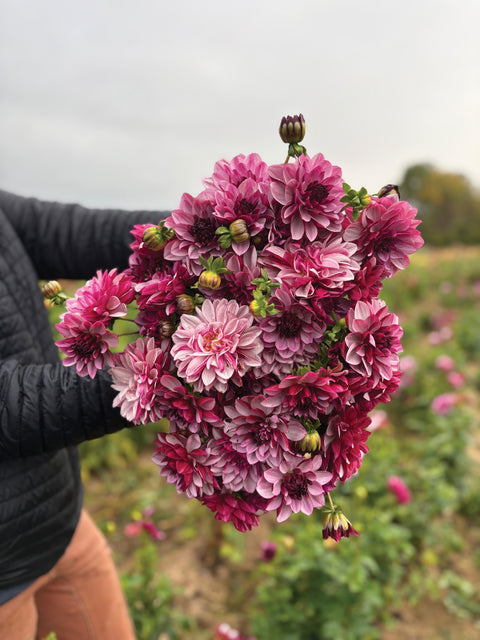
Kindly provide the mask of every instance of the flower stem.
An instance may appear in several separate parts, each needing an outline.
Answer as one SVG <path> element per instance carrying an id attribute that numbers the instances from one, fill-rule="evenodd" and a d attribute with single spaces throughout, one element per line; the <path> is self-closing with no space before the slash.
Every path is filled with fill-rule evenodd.
<path id="1" fill-rule="evenodd" d="M 121 337 L 133 335 L 138 335 L 138 333 L 139 332 L 136 331 L 132 332 L 121 333 L 115 334 L 119 337 Z"/>
<path id="2" fill-rule="evenodd" d="M 332 509 L 334 509 L 334 505 L 329 491 L 327 494 L 330 505 Z"/>
<path id="3" fill-rule="evenodd" d="M 290 154 L 287 154 L 287 156 L 285 162 L 284 162 L 285 164 L 289 162 Z"/>

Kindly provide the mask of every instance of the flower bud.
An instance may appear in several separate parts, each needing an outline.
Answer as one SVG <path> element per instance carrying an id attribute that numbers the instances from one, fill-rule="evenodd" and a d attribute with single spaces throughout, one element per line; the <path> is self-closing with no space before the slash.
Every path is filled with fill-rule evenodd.
<path id="1" fill-rule="evenodd" d="M 229 230 L 231 234 L 232 240 L 237 244 L 243 243 L 248 241 L 250 237 L 248 231 L 246 223 L 243 219 L 235 219 L 229 226 Z"/>
<path id="2" fill-rule="evenodd" d="M 142 241 L 144 245 L 153 251 L 158 251 L 162 249 L 166 244 L 167 240 L 162 232 L 162 229 L 158 226 L 150 226 L 144 230 L 142 237 Z"/>
<path id="3" fill-rule="evenodd" d="M 198 284 L 205 289 L 214 290 L 218 289 L 221 284 L 221 278 L 219 274 L 213 271 L 203 271 L 200 275 L 199 279 Z"/>
<path id="4" fill-rule="evenodd" d="M 41 292 L 44 298 L 50 300 L 54 298 L 61 292 L 62 292 L 62 288 L 60 284 L 56 281 L 53 280 L 48 282 L 41 286 Z"/>
<path id="5" fill-rule="evenodd" d="M 185 313 L 189 314 L 193 312 L 194 308 L 194 303 L 192 297 L 186 294 L 180 294 L 176 299 L 176 306 L 177 310 L 180 314 Z"/>
<path id="6" fill-rule="evenodd" d="M 175 329 L 174 324 L 169 320 L 161 320 L 157 326 L 158 335 L 161 339 L 165 339 L 170 337 L 174 333 Z"/>
<path id="7" fill-rule="evenodd" d="M 280 136 L 283 142 L 288 143 L 298 143 L 303 140 L 305 133 L 305 122 L 303 114 L 292 116 L 287 116 L 282 118 L 279 130 Z"/>
<path id="8" fill-rule="evenodd" d="M 320 450 L 321 446 L 321 437 L 317 430 L 310 432 L 306 434 L 302 440 L 297 443 L 297 447 L 300 452 L 307 453 L 313 453 Z"/>
<path id="9" fill-rule="evenodd" d="M 261 306 L 259 302 L 259 301 L 255 300 L 255 299 L 251 301 L 249 305 L 249 309 L 253 316 L 257 317 L 261 317 Z"/>
<path id="10" fill-rule="evenodd" d="M 394 197 L 399 200 L 400 198 L 400 194 L 398 186 L 393 184 L 388 184 L 381 188 L 378 192 L 378 197 L 392 196 L 396 196 Z"/>

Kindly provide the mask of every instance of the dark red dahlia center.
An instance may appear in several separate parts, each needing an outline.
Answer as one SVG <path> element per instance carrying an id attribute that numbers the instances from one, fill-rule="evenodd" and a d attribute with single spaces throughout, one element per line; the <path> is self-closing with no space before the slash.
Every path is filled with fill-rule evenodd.
<path id="1" fill-rule="evenodd" d="M 271 440 L 272 432 L 272 428 L 265 424 L 262 424 L 255 432 L 254 436 L 255 442 L 259 445 L 267 443 Z"/>
<path id="2" fill-rule="evenodd" d="M 329 191 L 327 187 L 321 183 L 317 182 L 313 182 L 309 184 L 305 191 L 305 194 L 310 203 L 314 205 L 316 204 L 320 204 L 328 197 Z"/>
<path id="3" fill-rule="evenodd" d="M 300 499 L 308 493 L 308 488 L 309 482 L 301 470 L 295 469 L 289 473 L 286 474 L 282 482 L 282 486 L 284 487 L 291 498 L 296 499 Z"/>
<path id="4" fill-rule="evenodd" d="M 280 336 L 285 338 L 296 337 L 300 332 L 302 324 L 295 314 L 290 312 L 286 312 L 280 317 L 278 324 L 278 332 Z"/>
<path id="5" fill-rule="evenodd" d="M 213 220 L 203 218 L 195 217 L 195 220 L 193 224 L 190 228 L 190 232 L 198 243 L 204 246 L 210 244 L 215 238 L 215 232 L 216 228 L 215 224 Z"/>
<path id="6" fill-rule="evenodd" d="M 255 211 L 255 205 L 244 198 L 239 202 L 239 203 L 236 210 L 238 217 L 247 216 L 253 212 Z"/>
<path id="7" fill-rule="evenodd" d="M 98 344 L 97 339 L 89 334 L 84 334 L 76 339 L 72 349 L 76 357 L 80 359 L 89 359 L 93 357 L 97 350 Z"/>

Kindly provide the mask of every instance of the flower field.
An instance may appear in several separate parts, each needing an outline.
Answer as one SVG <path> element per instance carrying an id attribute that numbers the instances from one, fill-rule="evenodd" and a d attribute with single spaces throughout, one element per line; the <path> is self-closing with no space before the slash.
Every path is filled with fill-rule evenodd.
<path id="1" fill-rule="evenodd" d="M 416 638 L 422 640 L 437 638 L 472 640 L 480 635 L 480 247 L 440 249 L 423 248 L 412 259 L 410 267 L 384 283 L 380 296 L 397 315 L 404 330 L 401 384 L 392 401 L 372 411 L 368 454 L 353 481 L 347 481 L 333 492 L 335 501 L 361 536 L 337 541 L 322 538 L 323 515 L 292 514 L 288 521 L 278 524 L 273 513 L 266 514 L 256 529 L 242 533 L 216 519 L 196 501 L 181 495 L 159 475 L 159 467 L 152 462 L 153 442 L 163 423 L 138 426 L 81 446 L 87 506 L 113 548 L 140 640 L 256 638 L 260 640 L 352 640 Z"/>

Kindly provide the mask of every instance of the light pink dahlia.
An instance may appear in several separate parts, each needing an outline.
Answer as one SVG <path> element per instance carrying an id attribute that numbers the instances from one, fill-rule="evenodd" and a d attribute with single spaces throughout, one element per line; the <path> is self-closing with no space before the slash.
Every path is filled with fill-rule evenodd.
<path id="1" fill-rule="evenodd" d="M 117 268 L 109 271 L 97 271 L 96 276 L 90 280 L 82 287 L 77 290 L 74 298 L 67 300 L 66 305 L 68 312 L 76 313 L 82 316 L 85 320 L 93 323 L 99 321 L 108 325 L 112 319 L 122 317 L 127 314 L 127 305 L 131 303 L 135 297 L 132 278 L 122 273 L 117 273 Z"/>
<path id="2" fill-rule="evenodd" d="M 419 249 L 424 243 L 417 228 L 421 221 L 414 218 L 417 212 L 407 201 L 396 201 L 388 196 L 381 198 L 372 198 L 371 204 L 361 212 L 359 219 L 348 226 L 344 232 L 344 240 L 355 243 L 358 247 L 357 257 L 363 261 L 374 258 L 377 265 L 381 265 L 383 269 L 383 277 L 390 277 L 397 271 L 405 268 L 409 263 L 409 256 Z"/>
<path id="3" fill-rule="evenodd" d="M 382 380 L 389 381 L 399 367 L 399 358 L 398 353 L 402 351 L 401 340 L 403 333 L 402 329 L 399 325 L 397 316 L 389 312 L 385 302 L 374 298 L 371 302 L 358 301 L 355 306 L 348 312 L 346 320 L 349 331 L 345 339 L 345 350 L 344 357 L 349 366 L 357 373 L 372 380 L 373 386 Z"/>
<path id="4" fill-rule="evenodd" d="M 152 337 L 146 340 L 140 338 L 126 347 L 123 353 L 117 355 L 117 364 L 109 370 L 113 381 L 112 388 L 119 392 L 113 401 L 113 406 L 119 406 L 122 416 L 135 424 L 144 424 L 157 421 L 163 417 L 161 402 L 163 390 L 160 381 L 163 374 L 168 368 L 168 356 L 160 349 L 155 347 L 155 341 Z"/>
<path id="5" fill-rule="evenodd" d="M 195 391 L 200 392 L 214 390 L 221 392 L 226 391 L 230 381 L 241 387 L 241 377 L 251 368 L 261 365 L 260 354 L 263 348 L 260 338 L 261 330 L 253 325 L 253 317 L 246 305 L 239 306 L 235 301 L 222 299 L 213 301 L 207 299 L 194 315 L 182 314 L 178 328 L 172 337 L 174 344 L 171 353 L 177 367 L 178 375 L 194 386 Z"/>
<path id="6" fill-rule="evenodd" d="M 262 186 L 265 191 L 269 180 L 268 175 L 268 167 L 258 154 L 253 153 L 246 156 L 242 154 L 235 156 L 231 161 L 223 160 L 216 162 L 212 176 L 204 180 L 204 184 L 208 187 L 216 189 L 226 187 L 226 185 L 231 184 L 237 187 L 248 178 Z"/>
<path id="7" fill-rule="evenodd" d="M 118 345 L 118 337 L 107 329 L 103 321 L 92 322 L 85 320 L 80 314 L 67 312 L 61 316 L 61 322 L 55 325 L 57 330 L 64 338 L 55 343 L 66 356 L 62 363 L 66 366 L 75 366 L 77 374 L 83 377 L 87 376 L 94 378 L 98 370 L 102 369 L 106 365 L 113 365 L 114 357 L 110 350 Z"/>
<path id="8" fill-rule="evenodd" d="M 260 495 L 269 500 L 266 511 L 277 510 L 277 521 L 281 522 L 289 518 L 292 513 L 302 512 L 308 515 L 312 513 L 314 508 L 322 508 L 325 503 L 325 489 L 324 485 L 328 484 L 332 476 L 329 472 L 319 471 L 323 460 L 318 455 L 309 459 L 302 457 L 286 454 L 279 467 L 266 470 L 257 485 L 257 491 Z"/>
<path id="9" fill-rule="evenodd" d="M 341 231 L 343 216 L 342 210 L 343 205 L 340 201 L 344 194 L 342 184 L 341 169 L 327 161 L 322 154 L 318 154 L 311 158 L 305 155 L 300 156 L 295 162 L 272 166 L 268 169 L 272 180 L 271 187 L 273 198 L 282 205 L 281 212 L 281 220 L 290 226 L 292 240 L 304 240 L 309 243 L 315 240 L 326 231 L 335 233 Z"/>

